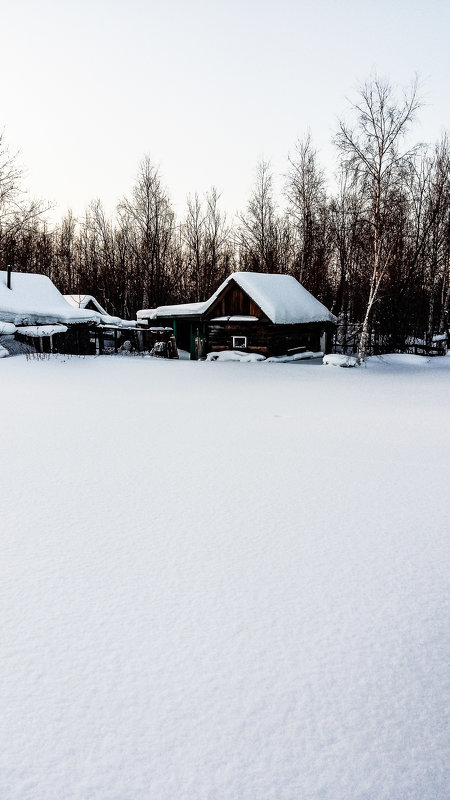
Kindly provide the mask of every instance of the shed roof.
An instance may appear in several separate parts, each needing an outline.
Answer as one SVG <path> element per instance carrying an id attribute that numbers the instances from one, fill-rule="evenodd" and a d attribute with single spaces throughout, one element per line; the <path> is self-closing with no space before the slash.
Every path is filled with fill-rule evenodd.
<path id="1" fill-rule="evenodd" d="M 181 316 L 201 316 L 209 301 L 205 301 L 201 302 L 163 306 L 151 309 L 142 309 L 137 312 L 137 319 L 153 319 L 165 317 L 169 318 Z"/>
<path id="2" fill-rule="evenodd" d="M 297 324 L 315 322 L 336 322 L 334 315 L 318 300 L 309 292 L 292 275 L 243 272 L 235 272 L 223 282 L 209 300 L 202 303 L 186 304 L 139 311 L 138 318 L 145 319 L 153 319 L 161 317 L 192 316 L 203 316 L 226 288 L 230 282 L 234 281 L 261 309 L 273 324 Z"/>
<path id="3" fill-rule="evenodd" d="M 97 311 L 97 321 L 103 325 L 110 327 L 114 326 L 119 327 L 136 327 L 136 321 L 130 321 L 121 319 L 120 317 L 109 315 L 106 311 L 100 304 L 94 296 L 86 294 L 71 294 L 69 295 L 64 295 L 65 300 L 73 307 L 76 308 L 86 309 L 90 302 L 92 303 Z"/>
<path id="4" fill-rule="evenodd" d="M 86 294 L 70 294 L 68 295 L 64 295 L 65 300 L 73 307 L 84 309 L 91 303 L 95 306 L 95 308 L 99 313 L 103 315 L 107 315 L 106 311 L 100 304 L 94 296 Z"/>
<path id="5" fill-rule="evenodd" d="M 42 324 L 65 323 L 76 324 L 96 321 L 100 318 L 96 312 L 88 311 L 70 306 L 50 279 L 46 276 L 34 273 L 11 272 L 11 288 L 7 288 L 7 275 L 6 271 L 0 271 L 0 320 L 17 324 Z"/>
<path id="6" fill-rule="evenodd" d="M 336 322 L 336 319 L 326 307 L 309 292 L 292 275 L 243 272 L 236 272 L 229 276 L 222 284 L 208 302 L 206 310 L 211 306 L 231 281 L 236 282 L 241 288 L 261 309 L 273 324 L 293 324 L 313 322 Z"/>

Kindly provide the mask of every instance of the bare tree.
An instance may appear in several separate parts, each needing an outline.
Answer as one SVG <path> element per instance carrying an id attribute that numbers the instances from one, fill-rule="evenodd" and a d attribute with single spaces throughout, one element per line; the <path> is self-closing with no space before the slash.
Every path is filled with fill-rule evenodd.
<path id="1" fill-rule="evenodd" d="M 417 97 L 417 80 L 403 95 L 400 101 L 396 99 L 394 90 L 388 82 L 375 77 L 361 87 L 358 101 L 351 106 L 355 119 L 352 126 L 341 120 L 336 140 L 343 161 L 352 172 L 365 199 L 365 218 L 368 228 L 371 247 L 369 295 L 363 322 L 358 351 L 358 362 L 364 361 L 367 353 L 370 316 L 379 291 L 380 285 L 392 257 L 392 246 L 388 234 L 388 224 L 392 195 L 405 165 L 411 157 L 415 149 L 401 149 L 401 145 L 420 104 Z"/>
<path id="2" fill-rule="evenodd" d="M 313 147 L 309 132 L 303 141 L 298 141 L 296 145 L 294 155 L 289 157 L 289 170 L 286 183 L 285 192 L 288 202 L 288 209 L 289 219 L 296 237 L 295 277 L 309 288 L 316 290 L 317 280 L 315 274 L 320 267 L 317 263 L 318 252 L 321 248 L 321 212 L 326 202 L 324 175 L 317 162 L 317 152 Z"/>
<path id="3" fill-rule="evenodd" d="M 204 297 L 209 297 L 221 282 L 226 278 L 233 268 L 233 257 L 230 236 L 230 229 L 228 225 L 226 215 L 219 208 L 219 195 L 216 188 L 212 187 L 206 195 L 206 215 L 205 219 L 206 239 L 206 249 L 207 255 L 203 289 Z"/>
<path id="4" fill-rule="evenodd" d="M 427 336 L 430 342 L 437 322 L 438 331 L 443 332 L 446 327 L 450 295 L 450 144 L 447 136 L 444 136 L 435 149 L 429 165 L 427 187 L 428 191 L 425 200 L 425 227 L 427 235 L 428 245 L 426 249 L 426 267 L 429 286 L 429 308 L 427 332 Z M 437 302 L 440 289 L 440 310 L 437 321 L 435 311 Z"/>
<path id="5" fill-rule="evenodd" d="M 218 205 L 219 197 L 217 190 L 213 187 L 206 195 L 203 204 L 196 193 L 193 197 L 188 197 L 186 218 L 182 226 L 182 235 L 184 241 L 187 265 L 187 283 L 189 296 L 196 301 L 203 300 L 210 296 L 219 283 L 228 275 L 232 261 L 232 257 L 229 233 L 225 215 L 221 213 Z"/>
<path id="6" fill-rule="evenodd" d="M 170 250 L 174 229 L 174 215 L 168 194 L 162 184 L 158 169 L 154 167 L 147 155 L 141 163 L 136 181 L 130 198 L 124 198 L 118 207 L 122 229 L 127 231 L 129 248 L 133 255 L 134 265 L 134 273 L 136 280 L 142 287 L 141 292 L 143 305 L 158 304 L 165 301 L 167 292 L 166 279 L 167 262 L 170 258 Z"/>
<path id="7" fill-rule="evenodd" d="M 344 165 L 339 174 L 337 194 L 331 199 L 329 206 L 331 236 L 334 247 L 334 259 L 333 280 L 335 289 L 332 307 L 332 312 L 337 315 L 341 315 L 345 323 L 352 317 L 355 309 L 355 300 L 359 307 L 360 283 L 357 265 L 361 258 L 361 238 L 360 234 L 362 211 L 362 200 L 352 172 L 347 169 Z"/>
<path id="8" fill-rule="evenodd" d="M 17 154 L 12 154 L 5 141 L 3 132 L 0 132 L 0 226 L 4 227 L 8 220 L 19 211 L 19 198 L 22 191 L 21 187 L 23 174 L 17 163 Z"/>
<path id="9" fill-rule="evenodd" d="M 278 248 L 278 237 L 276 213 L 273 195 L 273 179 L 269 162 L 262 160 L 257 164 L 256 181 L 248 205 L 246 214 L 239 216 L 240 224 L 239 238 L 241 253 L 241 261 L 244 261 L 245 266 L 252 271 L 270 272 L 278 272 L 277 252 Z"/>
<path id="10" fill-rule="evenodd" d="M 45 212 L 49 209 L 50 205 L 34 199 L 30 199 L 23 187 L 23 171 L 18 164 L 17 153 L 12 153 L 5 141 L 3 132 L 0 132 L 0 265 L 2 261 L 4 267 L 10 266 L 14 268 L 21 237 L 26 236 L 30 245 L 30 232 Z M 28 252 L 24 269 L 28 268 L 33 258 L 30 252 Z"/>
<path id="11" fill-rule="evenodd" d="M 205 246 L 205 218 L 201 202 L 197 193 L 192 197 L 188 195 L 187 202 L 187 214 L 182 229 L 182 234 L 185 245 L 190 288 L 189 294 L 196 303 L 206 298 L 202 294 L 203 289 L 202 282 L 202 277 L 204 270 Z"/>

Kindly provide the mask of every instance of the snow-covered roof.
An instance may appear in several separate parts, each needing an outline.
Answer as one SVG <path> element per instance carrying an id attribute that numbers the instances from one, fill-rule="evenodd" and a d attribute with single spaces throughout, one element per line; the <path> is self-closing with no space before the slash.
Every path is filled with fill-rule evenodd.
<path id="1" fill-rule="evenodd" d="M 100 304 L 94 296 L 86 294 L 72 294 L 63 296 L 71 306 L 77 308 L 86 309 L 90 302 L 94 306 L 100 316 L 98 321 L 103 325 L 109 327 L 113 327 L 114 326 L 119 328 L 126 327 L 133 327 L 136 325 L 136 321 L 132 320 L 133 321 L 124 320 L 116 316 L 109 315 L 106 311 Z"/>
<path id="2" fill-rule="evenodd" d="M 137 312 L 137 319 L 154 319 L 162 317 L 170 318 L 178 316 L 194 316 L 201 315 L 210 301 L 204 301 L 195 303 L 162 306 L 152 309 L 142 309 Z"/>
<path id="3" fill-rule="evenodd" d="M 204 302 L 161 307 L 138 311 L 137 315 L 138 319 L 154 319 L 163 317 L 190 316 L 200 316 L 204 315 L 231 281 L 237 283 L 248 296 L 257 304 L 273 324 L 294 324 L 314 322 L 338 322 L 332 313 L 291 275 L 242 272 L 236 272 L 229 276 L 219 287 L 210 299 Z"/>
<path id="4" fill-rule="evenodd" d="M 23 326 L 16 329 L 18 334 L 33 338 L 44 338 L 52 336 L 55 334 L 68 332 L 67 326 L 59 324 L 55 324 L 53 325 Z"/>
<path id="5" fill-rule="evenodd" d="M 234 315 L 230 316 L 215 317 L 210 319 L 210 322 L 255 322 L 259 321 L 259 317 L 248 315 Z"/>
<path id="6" fill-rule="evenodd" d="M 40 324 L 69 323 L 73 324 L 99 321 L 99 315 L 95 312 L 72 307 L 64 298 L 50 279 L 46 276 L 34 273 L 23 273 L 11 272 L 11 288 L 7 288 L 7 275 L 6 271 L 0 271 L 0 320 L 18 325 L 22 324 L 31 325 Z"/>
<path id="7" fill-rule="evenodd" d="M 293 324 L 315 322 L 337 322 L 333 314 L 292 276 L 283 274 L 275 274 L 244 272 L 236 272 L 229 276 L 221 285 L 207 303 L 205 313 L 232 280 L 236 282 L 242 289 L 261 309 L 273 324 Z"/>
<path id="8" fill-rule="evenodd" d="M 98 312 L 103 315 L 107 315 L 107 311 L 103 308 L 94 296 L 86 294 L 71 294 L 69 295 L 64 295 L 64 297 L 69 304 L 74 307 L 85 309 L 89 303 L 92 303 Z"/>
<path id="9" fill-rule="evenodd" d="M 4 322 L 0 320 L 0 335 L 10 335 L 15 333 L 17 329 L 15 325 L 12 323 L 8 322 Z"/>

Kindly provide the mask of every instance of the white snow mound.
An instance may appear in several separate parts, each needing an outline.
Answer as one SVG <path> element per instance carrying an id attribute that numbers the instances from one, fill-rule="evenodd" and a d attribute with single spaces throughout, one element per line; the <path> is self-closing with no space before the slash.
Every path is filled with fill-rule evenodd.
<path id="1" fill-rule="evenodd" d="M 207 354 L 206 361 L 223 361 L 246 362 L 257 362 L 266 360 L 264 356 L 256 353 L 247 353 L 235 351 L 222 351 L 218 352 L 212 352 Z"/>
<path id="2" fill-rule="evenodd" d="M 341 354 L 329 354 L 324 356 L 323 360 L 323 364 L 327 365 L 343 367 L 353 367 L 357 366 L 357 359 L 354 357 Z"/>

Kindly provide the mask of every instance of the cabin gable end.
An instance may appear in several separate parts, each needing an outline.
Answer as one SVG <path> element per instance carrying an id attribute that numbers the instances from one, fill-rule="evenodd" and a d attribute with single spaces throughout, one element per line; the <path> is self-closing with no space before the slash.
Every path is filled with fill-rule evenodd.
<path id="1" fill-rule="evenodd" d="M 226 285 L 205 314 L 205 318 L 209 320 L 215 317 L 246 316 L 258 317 L 260 320 L 269 321 L 268 317 L 249 295 L 232 279 Z"/>

